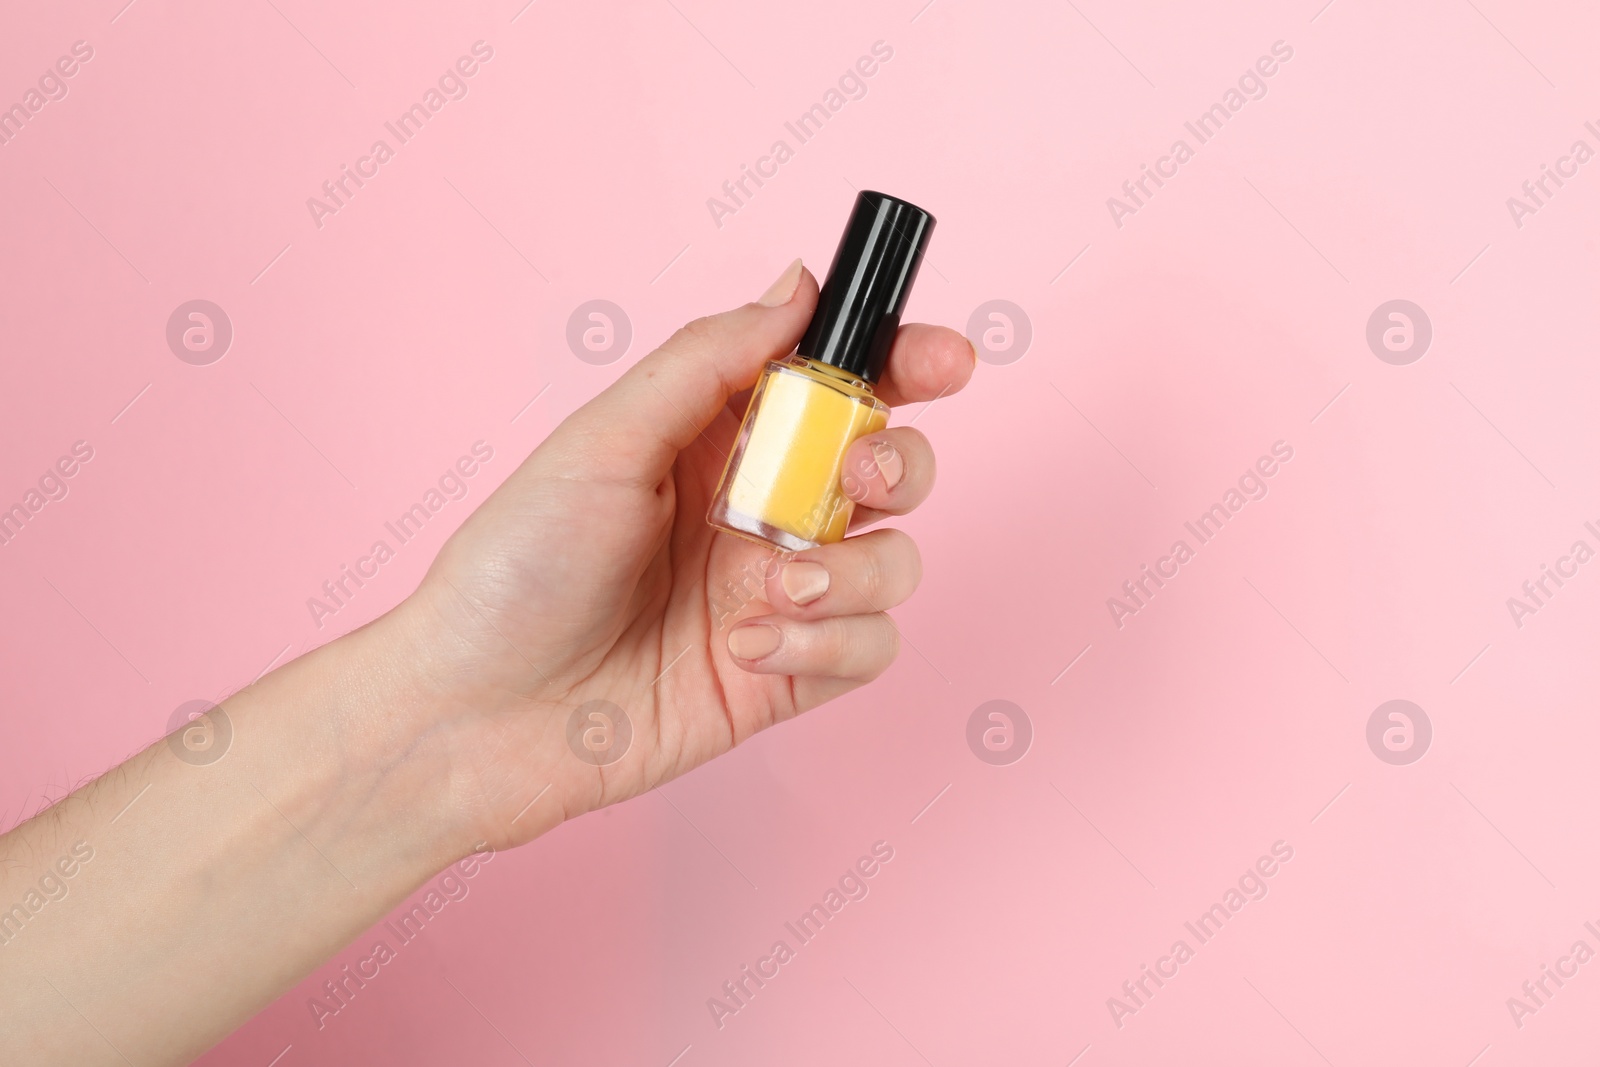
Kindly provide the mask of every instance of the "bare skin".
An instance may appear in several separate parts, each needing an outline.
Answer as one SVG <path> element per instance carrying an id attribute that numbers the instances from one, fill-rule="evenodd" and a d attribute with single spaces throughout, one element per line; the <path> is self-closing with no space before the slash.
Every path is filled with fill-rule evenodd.
<path id="1" fill-rule="evenodd" d="M 798 342 L 817 300 L 817 281 L 796 261 L 759 301 L 688 325 L 559 426 L 447 542 L 417 591 L 379 620 L 280 668 L 222 704 L 233 739 L 224 758 L 197 766 L 160 741 L 0 839 L 0 895 L 0 927 L 0 1063 L 188 1063 L 378 920 L 432 875 L 477 849 L 515 847 L 580 814 L 639 794 L 694 768 L 754 734 L 873 680 L 895 660 L 898 636 L 885 611 L 908 599 L 921 577 L 916 545 L 901 531 L 880 527 L 826 547 L 786 557 L 709 528 L 703 519 L 740 419 L 738 392 Z M 926 438 L 911 428 L 889 428 L 854 444 L 844 488 L 859 503 L 852 529 L 912 510 L 932 489 L 935 462 Z M 963 387 L 975 366 L 972 346 L 953 330 L 913 324 L 902 328 L 878 395 L 891 405 L 930 400 Z M 625 755 L 601 766 L 577 757 L 567 735 L 573 710 L 595 700 L 620 708 L 633 734 Z"/>

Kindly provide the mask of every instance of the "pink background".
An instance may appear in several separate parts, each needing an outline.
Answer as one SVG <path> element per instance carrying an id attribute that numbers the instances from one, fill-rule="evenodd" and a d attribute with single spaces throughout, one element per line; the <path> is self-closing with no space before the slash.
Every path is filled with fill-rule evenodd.
<path id="1" fill-rule="evenodd" d="M 756 297 L 794 254 L 825 267 L 857 186 L 924 204 L 941 219 L 911 312 L 961 329 L 985 300 L 1013 301 L 1032 323 L 1029 350 L 914 417 L 940 448 L 940 489 L 910 520 L 927 564 L 898 665 L 874 686 L 768 734 L 685 779 L 500 857 L 321 1031 L 306 1006 L 326 971 L 274 1004 L 200 1062 L 208 1064 L 1083 1064 L 1564 1064 L 1594 1061 L 1600 962 L 1590 962 L 1519 1028 L 1505 1003 L 1600 921 L 1594 778 L 1600 564 L 1587 565 L 1519 628 L 1505 602 L 1600 520 L 1594 294 L 1600 162 L 1591 162 L 1517 227 L 1505 202 L 1600 120 L 1599 20 L 1585 4 L 1474 0 L 994 5 L 952 0 L 766 6 L 707 0 L 409 6 L 99 0 L 13 7 L 0 34 L 0 105 L 16 101 L 79 39 L 95 55 L 0 153 L 5 255 L 0 263 L 0 506 L 10 506 L 80 439 L 95 456 L 1 553 L 0 806 L 8 825 L 163 733 L 175 706 L 222 696 L 286 659 L 378 615 L 409 592 L 443 538 L 554 424 L 688 318 Z M 305 603 L 479 438 L 497 451 L 470 489 L 320 630 Z M 879 839 L 895 859 L 721 1030 L 705 1004 Z M 305 203 L 480 39 L 494 57 L 338 214 L 314 226 Z M 1295 456 L 1137 615 L 1116 626 L 1106 604 L 1279 439 Z M 1121 1028 L 1107 1006 L 1252 864 L 1281 839 L 1294 859 Z M 705 201 L 761 154 L 880 39 L 894 56 L 752 199 L 716 226 Z M 1168 149 L 1277 40 L 1294 50 L 1254 99 L 1119 228 L 1105 201 Z M 1015 701 L 1035 730 L 1026 759 L 992 767 L 967 748 L 967 717 L 989 699 Z M 221 361 L 194 367 L 168 350 L 166 319 L 193 298 L 220 304 L 236 333 Z M 595 367 L 567 349 L 567 316 L 593 298 L 625 308 L 635 339 L 621 360 Z M 1401 297 L 1426 310 L 1434 341 L 1410 366 L 1380 362 L 1364 338 L 1374 308 Z M 1367 746 L 1367 718 L 1391 698 L 1421 705 L 1435 734 L 1421 761 L 1395 767 Z"/>

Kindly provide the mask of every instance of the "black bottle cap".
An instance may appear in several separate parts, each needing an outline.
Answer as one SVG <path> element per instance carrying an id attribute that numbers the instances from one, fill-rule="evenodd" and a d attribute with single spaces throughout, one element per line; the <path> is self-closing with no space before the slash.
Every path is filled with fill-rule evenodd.
<path id="1" fill-rule="evenodd" d="M 875 384 L 883 370 L 911 289 L 936 220 L 931 214 L 905 201 L 875 191 L 861 191 L 820 292 L 818 306 L 797 351 L 798 355 L 836 367 Z"/>

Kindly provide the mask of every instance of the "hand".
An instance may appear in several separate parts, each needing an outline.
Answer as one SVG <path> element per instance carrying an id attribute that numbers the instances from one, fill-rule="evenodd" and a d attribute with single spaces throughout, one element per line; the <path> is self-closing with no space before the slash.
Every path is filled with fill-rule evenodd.
<path id="1" fill-rule="evenodd" d="M 85 1063 L 107 1058 L 107 1034 L 140 1063 L 186 1063 L 467 852 L 518 844 L 580 812 L 644 791 L 722 752 L 754 733 L 872 679 L 893 661 L 898 641 L 884 610 L 905 601 L 918 583 L 919 557 L 909 537 L 885 528 L 787 558 L 713 530 L 703 518 L 740 420 L 728 401 L 755 380 L 764 362 L 793 350 L 815 307 L 818 286 L 797 261 L 759 302 L 689 325 L 562 424 L 452 537 L 415 594 L 380 620 L 280 667 L 225 701 L 232 743 L 217 759 L 194 763 L 160 740 L 0 840 L 0 900 L 24 900 L 68 850 L 92 849 L 93 861 L 74 877 L 71 922 L 12 919 L 0 957 L 1 1061 Z M 905 427 L 874 433 L 852 447 L 843 481 L 861 524 L 908 511 L 925 499 L 933 480 L 933 455 L 921 434 Z M 953 331 L 912 325 L 901 331 L 879 394 L 891 404 L 930 399 L 961 387 L 973 371 L 973 349 Z M 566 740 L 571 712 L 592 699 L 624 708 L 633 736 L 624 756 L 601 767 L 580 758 Z M 186 931 L 157 942 L 125 936 L 130 928 Z M 156 960 L 162 982 L 127 982 Z"/>
<path id="2" fill-rule="evenodd" d="M 789 557 L 712 529 L 704 516 L 742 417 L 742 396 L 767 360 L 786 356 L 798 343 L 817 303 L 818 284 L 797 260 L 758 302 L 691 323 L 561 424 L 449 540 L 418 590 L 385 624 L 404 626 L 414 666 L 432 688 L 426 733 L 440 744 L 463 834 L 501 848 L 527 840 L 566 818 L 641 793 L 712 758 L 752 735 L 870 681 L 893 663 L 898 635 L 885 611 L 907 600 L 920 581 L 920 555 L 908 534 L 885 527 Z M 910 427 L 887 429 L 857 441 L 847 459 L 844 489 L 858 504 L 852 528 L 908 512 L 926 499 L 934 479 L 934 457 L 925 436 Z M 901 328 L 877 395 L 890 405 L 927 401 L 962 388 L 975 368 L 974 350 L 960 334 L 944 328 L 910 324 Z M 597 699 L 624 710 L 633 735 L 626 755 L 601 767 L 578 758 L 567 743 L 568 719 L 577 707 Z"/>

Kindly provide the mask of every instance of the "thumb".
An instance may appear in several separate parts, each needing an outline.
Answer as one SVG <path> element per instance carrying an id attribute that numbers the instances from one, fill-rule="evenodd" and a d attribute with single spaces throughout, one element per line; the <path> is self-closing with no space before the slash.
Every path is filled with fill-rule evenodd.
<path id="1" fill-rule="evenodd" d="M 784 356 L 795 348 L 809 323 L 819 295 L 815 277 L 796 259 L 756 302 L 690 322 L 567 420 L 561 429 L 582 439 L 591 462 L 590 476 L 602 469 L 615 478 L 653 487 L 666 475 L 679 453 L 700 435 L 736 392 L 751 387 L 766 361 Z"/>

